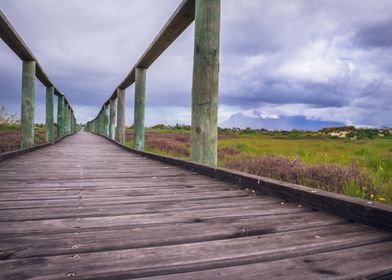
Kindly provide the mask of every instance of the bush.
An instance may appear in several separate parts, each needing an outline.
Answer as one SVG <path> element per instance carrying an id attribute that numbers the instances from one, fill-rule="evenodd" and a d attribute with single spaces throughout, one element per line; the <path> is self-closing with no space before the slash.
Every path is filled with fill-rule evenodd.
<path id="1" fill-rule="evenodd" d="M 370 180 L 363 171 L 353 166 L 348 167 L 330 164 L 325 164 L 313 166 L 309 166 L 302 163 L 299 159 L 291 160 L 287 158 L 275 156 L 269 156 L 261 158 L 249 156 L 230 161 L 225 164 L 226 168 L 237 170 L 256 175 L 267 177 L 292 183 L 299 184 L 332 192 L 345 193 L 348 186 L 354 185 L 363 193 L 368 197 L 374 193 Z"/>

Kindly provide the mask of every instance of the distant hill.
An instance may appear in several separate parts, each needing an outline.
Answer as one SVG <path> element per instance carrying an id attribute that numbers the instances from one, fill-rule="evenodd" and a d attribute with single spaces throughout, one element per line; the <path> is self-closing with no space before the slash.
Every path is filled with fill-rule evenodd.
<path id="1" fill-rule="evenodd" d="M 232 115 L 229 119 L 221 123 L 220 123 L 219 127 L 224 128 L 244 128 L 248 127 L 252 129 L 282 130 L 294 130 L 292 129 L 315 131 L 328 127 L 334 127 L 345 126 L 344 123 L 330 121 L 312 120 L 306 119 L 305 116 L 280 116 L 277 118 L 263 118 L 259 116 L 257 112 L 255 112 L 254 116 L 247 116 L 241 113 L 237 113 Z"/>

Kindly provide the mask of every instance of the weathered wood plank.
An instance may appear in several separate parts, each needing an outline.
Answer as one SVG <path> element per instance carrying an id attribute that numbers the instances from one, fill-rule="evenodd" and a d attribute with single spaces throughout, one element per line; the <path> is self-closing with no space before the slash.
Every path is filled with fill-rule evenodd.
<path id="1" fill-rule="evenodd" d="M 98 231 L 86 231 L 70 233 L 50 234 L 45 233 L 18 237 L 14 236 L 3 238 L 0 244 L 0 251 L 4 252 L 3 259 L 27 258 L 28 257 L 84 253 L 137 248 L 162 246 L 225 239 L 237 238 L 249 236 L 273 234 L 304 229 L 316 228 L 347 223 L 344 219 L 314 212 L 299 213 L 283 215 L 278 219 L 274 216 L 266 216 L 237 219 L 214 219 L 206 221 L 196 221 L 191 223 L 173 224 L 137 228 L 121 229 L 102 229 Z M 77 248 L 72 248 L 75 243 L 79 244 Z"/>
<path id="2" fill-rule="evenodd" d="M 11 279 L 21 275 L 25 278 L 36 277 L 40 279 L 50 279 L 64 277 L 71 272 L 82 279 L 105 279 L 109 277 L 113 279 L 134 278 L 166 274 L 210 269 L 222 267 L 277 260 L 319 253 L 384 242 L 391 239 L 391 234 L 363 226 L 353 224 L 349 226 L 341 225 L 262 236 L 257 236 L 167 246 L 92 253 L 82 253 L 75 257 L 71 255 L 40 257 L 23 260 L 10 260 L 0 262 L 0 269 L 3 273 L 3 277 Z"/>
<path id="3" fill-rule="evenodd" d="M 352 248 L 300 257 L 282 260 L 245 265 L 187 273 L 173 274 L 162 276 L 143 278 L 145 280 L 203 280 L 207 279 L 212 280 L 216 279 L 235 280 L 256 280 L 265 279 L 294 280 L 301 279 L 305 280 L 350 279 L 392 279 L 392 242 L 391 242 Z"/>
<path id="4" fill-rule="evenodd" d="M 108 228 L 135 227 L 145 225 L 176 223 L 188 223 L 196 220 L 198 221 L 223 218 L 236 218 L 258 216 L 274 216 L 278 217 L 285 214 L 298 213 L 309 211 L 303 208 L 299 208 L 295 206 L 287 205 L 273 205 L 268 204 L 264 205 L 246 206 L 237 207 L 217 208 L 212 211 L 209 209 L 176 211 L 172 212 L 160 212 L 144 214 L 134 214 L 113 216 L 93 217 L 84 217 L 78 218 L 75 213 L 75 218 L 42 220 L 17 222 L 3 222 L 0 231 L 0 236 L 13 235 L 22 235 L 46 232 L 46 233 L 73 232 L 76 226 L 80 230 L 86 230 Z M 84 203 L 80 199 L 75 210 L 79 207 L 83 207 Z"/>

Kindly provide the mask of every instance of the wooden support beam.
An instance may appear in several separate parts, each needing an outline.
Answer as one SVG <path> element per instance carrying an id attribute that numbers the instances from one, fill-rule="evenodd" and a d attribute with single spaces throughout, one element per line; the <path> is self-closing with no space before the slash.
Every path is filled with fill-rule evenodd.
<path id="1" fill-rule="evenodd" d="M 109 110 L 108 105 L 105 104 L 103 107 L 103 135 L 107 137 L 109 137 Z"/>
<path id="2" fill-rule="evenodd" d="M 53 113 L 54 115 L 54 87 L 47 87 L 46 90 L 46 138 L 46 142 L 53 143 L 54 141 L 54 118 Z"/>
<path id="3" fill-rule="evenodd" d="M 144 129 L 145 107 L 145 103 L 146 81 L 146 69 L 140 68 L 136 68 L 135 77 L 135 90 L 134 113 L 134 128 L 133 132 L 134 148 L 141 151 L 144 150 Z"/>
<path id="4" fill-rule="evenodd" d="M 58 133 L 58 138 L 60 138 L 64 136 L 65 134 L 65 97 L 63 96 L 58 96 L 58 108 L 57 115 Z"/>
<path id="5" fill-rule="evenodd" d="M 114 139 L 115 133 L 115 121 L 116 113 L 115 100 L 111 99 L 110 101 L 109 110 L 109 137 L 112 139 Z"/>
<path id="6" fill-rule="evenodd" d="M 192 109 L 191 160 L 213 166 L 217 166 L 217 124 L 219 64 L 220 26 L 220 0 L 196 0 L 195 13 L 195 32 L 194 55 L 193 80 L 192 91 Z"/>
<path id="7" fill-rule="evenodd" d="M 179 6 L 153 41 L 136 64 L 130 71 L 123 81 L 119 84 L 118 88 L 125 89 L 135 82 L 135 72 L 137 67 L 144 68 L 148 69 L 157 58 L 180 36 L 194 20 L 195 6 L 195 0 L 183 0 Z M 111 99 L 115 99 L 116 95 L 116 91 L 112 93 Z"/>
<path id="8" fill-rule="evenodd" d="M 122 144 L 126 143 L 125 142 L 125 90 L 121 89 L 117 89 L 117 120 L 116 137 L 116 141 Z"/>
<path id="9" fill-rule="evenodd" d="M 35 61 L 23 61 L 22 78 L 22 91 L 21 114 L 21 149 L 33 147 L 34 143 L 34 127 L 35 123 L 34 119 L 35 93 L 35 75 L 36 65 Z"/>

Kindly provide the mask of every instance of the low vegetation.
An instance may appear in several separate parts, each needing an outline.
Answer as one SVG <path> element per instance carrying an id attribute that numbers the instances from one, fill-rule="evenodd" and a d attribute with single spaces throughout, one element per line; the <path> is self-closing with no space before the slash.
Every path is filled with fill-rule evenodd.
<path id="1" fill-rule="evenodd" d="M 219 166 L 316 188 L 385 203 L 392 203 L 392 130 L 388 128 L 382 129 L 358 129 L 350 127 L 330 128 L 315 132 L 311 131 L 274 131 L 243 129 L 219 129 L 219 148 L 218 152 Z M 147 151 L 164 155 L 185 159 L 189 159 L 190 139 L 190 126 L 171 126 L 159 125 L 146 130 L 146 138 L 145 143 Z M 127 145 L 132 146 L 132 130 L 130 127 L 127 131 Z M 345 136 L 333 134 L 349 129 L 351 133 L 345 133 Z"/>
<path id="2" fill-rule="evenodd" d="M 16 114 L 11 114 L 7 112 L 4 107 L 0 107 L 0 153 L 2 153 L 16 150 L 20 148 L 21 137 L 20 128 L 20 120 L 16 116 Z M 34 141 L 36 145 L 40 145 L 46 143 L 45 134 L 45 124 L 36 124 L 34 129 L 35 137 Z M 55 123 L 55 136 L 57 139 L 57 127 Z"/>

